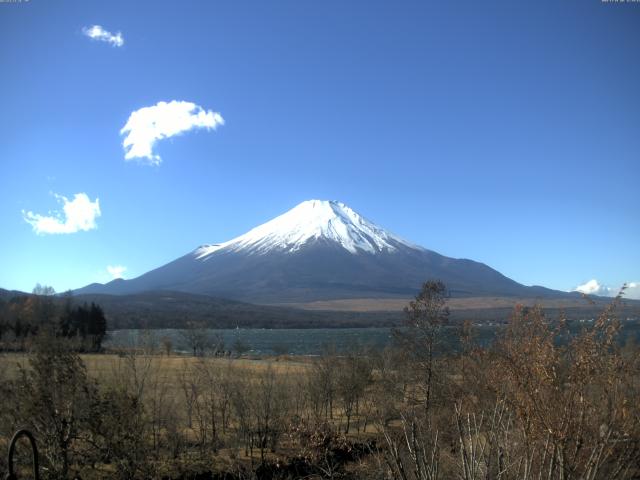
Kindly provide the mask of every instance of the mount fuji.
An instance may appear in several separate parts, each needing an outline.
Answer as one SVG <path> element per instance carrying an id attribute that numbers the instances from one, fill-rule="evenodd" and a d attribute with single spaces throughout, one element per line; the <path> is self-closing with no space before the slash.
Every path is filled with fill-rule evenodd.
<path id="1" fill-rule="evenodd" d="M 104 294 L 125 295 L 148 291 L 167 290 L 220 297 L 255 303 L 287 303 L 370 298 L 405 298 L 415 295 L 423 282 L 430 278 L 444 281 L 453 297 L 518 296 L 533 297 L 559 297 L 568 294 L 539 287 L 529 287 L 522 285 L 484 264 L 470 260 L 450 258 L 404 240 L 366 219 L 344 204 L 336 201 L 309 200 L 301 203 L 287 212 L 227 242 L 200 246 L 189 253 L 163 266 L 130 280 L 115 280 L 106 284 L 91 284 L 74 292 L 78 294 Z"/>

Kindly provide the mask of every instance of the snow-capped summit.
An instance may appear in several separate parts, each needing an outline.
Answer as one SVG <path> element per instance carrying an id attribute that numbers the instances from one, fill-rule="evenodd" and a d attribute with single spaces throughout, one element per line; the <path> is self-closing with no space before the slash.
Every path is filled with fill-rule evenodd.
<path id="1" fill-rule="evenodd" d="M 242 251 L 263 254 L 274 251 L 296 252 L 311 241 L 323 240 L 335 243 L 351 253 L 356 254 L 362 252 L 372 253 L 396 251 L 399 246 L 419 248 L 390 233 L 361 216 L 345 204 L 337 201 L 309 200 L 299 204 L 287 212 L 251 230 L 245 234 L 224 243 L 199 247 L 194 253 L 197 258 L 204 259 L 216 251 L 223 250 L 238 252 Z"/>

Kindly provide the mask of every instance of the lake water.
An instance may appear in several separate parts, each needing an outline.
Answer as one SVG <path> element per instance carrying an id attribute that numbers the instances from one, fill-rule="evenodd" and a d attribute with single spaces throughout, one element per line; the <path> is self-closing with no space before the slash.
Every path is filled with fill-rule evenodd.
<path id="1" fill-rule="evenodd" d="M 381 349 L 390 344 L 392 340 L 391 328 L 352 328 L 348 329 L 234 329 L 208 330 L 204 331 L 209 349 L 217 342 L 216 338 L 223 338 L 224 350 L 233 351 L 238 344 L 242 344 L 248 355 L 271 355 L 275 354 L 308 355 L 318 355 L 330 348 L 338 352 L 345 352 L 353 349 L 374 348 Z M 147 347 L 162 348 L 163 339 L 170 339 L 173 350 L 180 352 L 189 352 L 190 346 L 183 329 L 160 329 L 158 330 L 122 330 L 110 331 L 105 346 L 119 348 Z M 477 343 L 487 345 L 494 340 L 499 327 L 494 326 L 479 326 L 474 328 Z M 629 336 L 634 337 L 640 344 L 640 320 L 624 322 L 620 340 L 623 344 Z M 458 344 L 458 329 L 454 327 L 446 327 L 444 337 L 449 349 L 455 350 Z M 589 323 L 572 322 L 571 330 L 577 331 Z"/>
<path id="2" fill-rule="evenodd" d="M 387 328 L 354 328 L 352 329 L 226 329 L 216 330 L 212 329 L 206 331 L 209 345 L 214 345 L 218 336 L 222 337 L 224 344 L 224 350 L 234 350 L 234 346 L 239 342 L 244 345 L 249 355 L 269 355 L 286 353 L 293 355 L 320 355 L 327 347 L 331 347 L 340 352 L 355 348 L 369 347 L 384 348 L 391 340 L 391 330 Z M 109 332 L 109 338 L 105 343 L 105 347 L 136 347 L 148 345 L 159 347 L 162 343 L 163 338 L 169 338 L 175 351 L 189 352 L 189 342 L 186 337 L 185 331 L 176 329 L 162 329 L 160 330 L 119 330 Z"/>

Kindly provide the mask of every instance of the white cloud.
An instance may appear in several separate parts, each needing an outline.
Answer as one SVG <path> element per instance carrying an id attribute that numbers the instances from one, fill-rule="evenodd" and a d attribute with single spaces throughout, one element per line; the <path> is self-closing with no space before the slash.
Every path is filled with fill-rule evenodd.
<path id="1" fill-rule="evenodd" d="M 627 288 L 624 293 L 625 298 L 640 300 L 640 282 L 630 282 L 627 284 Z"/>
<path id="2" fill-rule="evenodd" d="M 578 286 L 574 290 L 588 295 L 592 295 L 614 297 L 619 293 L 620 288 L 613 288 L 599 283 L 595 278 L 583 284 Z M 627 287 L 624 292 L 624 298 L 633 299 L 640 299 L 640 282 L 627 282 Z"/>
<path id="3" fill-rule="evenodd" d="M 593 279 L 583 284 L 578 286 L 574 290 L 584 294 L 593 295 L 601 295 L 610 296 L 609 288 L 602 285 L 598 283 L 597 279 Z"/>
<path id="4" fill-rule="evenodd" d="M 97 228 L 96 220 L 101 214 L 98 197 L 93 203 L 85 193 L 77 193 L 71 201 L 65 197 L 60 195 L 54 194 L 55 198 L 63 204 L 63 213 L 58 212 L 54 212 L 47 216 L 36 214 L 30 211 L 26 212 L 22 211 L 24 220 L 32 226 L 34 231 L 38 234 L 65 234 L 91 230 Z"/>
<path id="5" fill-rule="evenodd" d="M 94 25 L 90 27 L 84 27 L 82 31 L 87 36 L 91 39 L 109 43 L 113 46 L 120 47 L 124 46 L 124 40 L 120 31 L 114 34 L 106 30 L 100 25 Z"/>
<path id="6" fill-rule="evenodd" d="M 123 278 L 123 274 L 127 269 L 126 267 L 119 265 L 112 266 L 110 265 L 106 267 L 108 272 L 114 280 L 115 279 Z"/>
<path id="7" fill-rule="evenodd" d="M 162 162 L 160 156 L 153 153 L 153 148 L 156 141 L 174 136 L 196 128 L 214 129 L 219 125 L 224 125 L 224 120 L 220 113 L 209 110 L 207 111 L 194 103 L 176 100 L 169 102 L 160 102 L 153 106 L 142 108 L 131 113 L 126 124 L 120 131 L 121 135 L 126 135 L 123 144 L 125 151 L 125 159 L 129 160 L 137 158 L 150 165 L 158 165 Z"/>

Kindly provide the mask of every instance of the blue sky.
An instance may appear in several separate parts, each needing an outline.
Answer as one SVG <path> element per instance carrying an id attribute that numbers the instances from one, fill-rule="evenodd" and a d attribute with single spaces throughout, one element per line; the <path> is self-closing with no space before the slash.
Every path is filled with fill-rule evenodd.
<path id="1" fill-rule="evenodd" d="M 591 280 L 612 287 L 640 279 L 640 3 L 606 3 L 599 0 L 477 1 L 180 1 L 32 1 L 0 4 L 0 283 L 3 288 L 31 290 L 37 281 L 61 291 L 112 278 L 106 267 L 125 266 L 124 278 L 134 277 L 186 253 L 201 244 L 228 240 L 310 198 L 337 199 L 398 235 L 446 255 L 480 260 L 518 281 L 566 290 Z M 161 163 L 140 156 L 126 160 L 121 131 L 134 111 L 172 101 L 194 103 L 191 114 L 202 114 L 200 126 L 154 143 L 153 154 Z M 37 219 L 62 211 L 64 199 L 92 218 L 55 226 L 66 233 L 36 233 Z M 218 113 L 225 124 L 213 121 Z M 89 29 L 98 24 L 105 32 Z"/>

